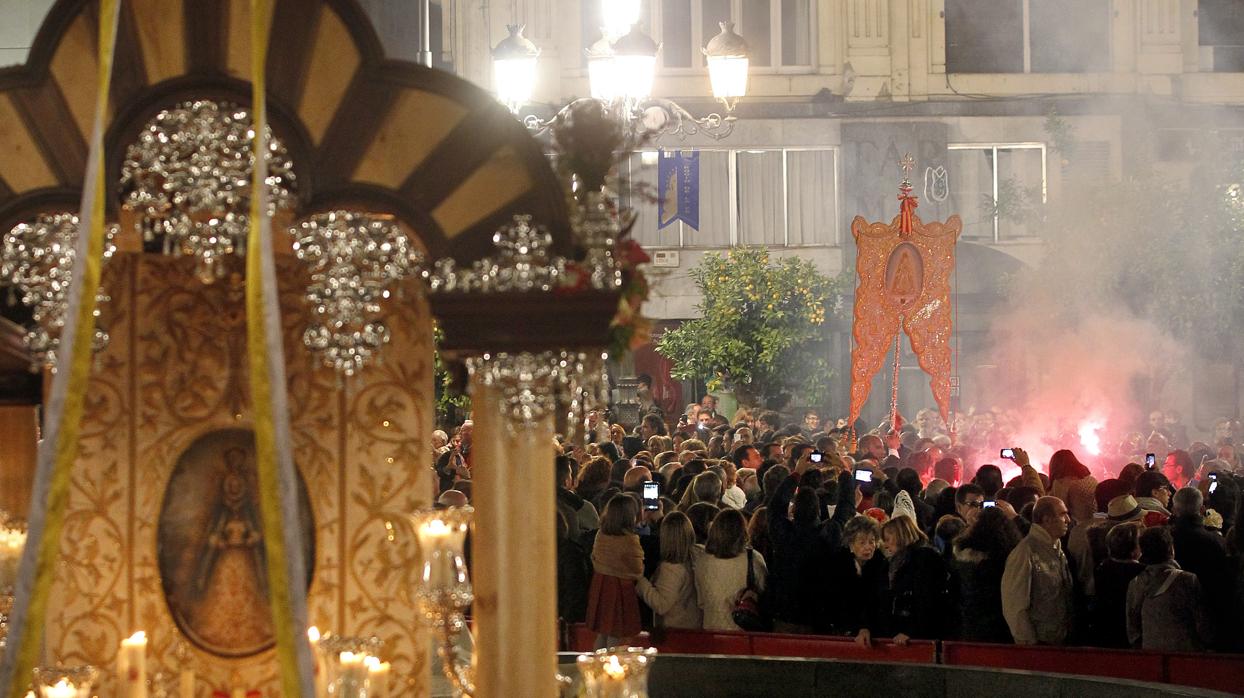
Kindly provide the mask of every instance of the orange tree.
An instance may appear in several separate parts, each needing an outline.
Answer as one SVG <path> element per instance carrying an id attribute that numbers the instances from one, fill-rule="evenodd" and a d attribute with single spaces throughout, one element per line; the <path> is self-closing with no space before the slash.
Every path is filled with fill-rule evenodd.
<path id="1" fill-rule="evenodd" d="M 793 399 L 801 404 L 818 405 L 824 400 L 832 372 L 829 361 L 829 328 L 826 317 L 841 308 L 843 280 L 823 275 L 811 262 L 795 257 L 774 258 L 766 248 L 739 247 L 722 254 L 708 253 L 690 274 L 701 294 L 700 316 L 662 334 L 656 349 L 674 364 L 670 374 L 679 379 L 703 379 L 711 390 L 726 388 L 734 392 L 741 405 L 782 408 Z"/>

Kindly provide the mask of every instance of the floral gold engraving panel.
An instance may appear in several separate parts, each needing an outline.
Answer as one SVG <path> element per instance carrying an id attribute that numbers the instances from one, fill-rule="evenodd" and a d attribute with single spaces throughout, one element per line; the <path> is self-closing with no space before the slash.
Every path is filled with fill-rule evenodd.
<path id="1" fill-rule="evenodd" d="M 272 650 L 241 658 L 220 657 L 195 647 L 179 629 L 163 597 L 158 524 L 165 491 L 181 454 L 203 435 L 222 429 L 250 429 L 242 280 L 234 276 L 207 287 L 194 279 L 191 259 L 123 254 L 115 256 L 105 276 L 105 291 L 111 295 L 110 346 L 97 357 L 90 384 L 80 455 L 75 465 L 61 557 L 50 602 L 46 658 L 48 662 L 114 667 L 119 640 L 140 629 L 150 637 L 148 669 L 173 680 L 184 667 L 196 673 L 199 698 L 239 688 L 276 696 L 277 672 Z M 402 688 L 393 695 L 421 696 L 427 693 L 426 638 L 408 590 L 408 577 L 416 552 L 404 515 L 430 503 L 432 487 L 428 441 L 432 415 L 431 320 L 424 300 L 411 288 L 384 310 L 394 334 L 379 363 L 346 383 L 317 363 L 300 344 L 307 311 L 300 295 L 305 282 L 296 260 L 281 259 L 278 266 L 294 460 L 305 483 L 315 526 L 314 573 L 308 599 L 310 622 L 326 632 L 376 634 L 385 640 L 384 654 Z M 113 695 L 113 677 L 105 670 L 98 694 Z"/>

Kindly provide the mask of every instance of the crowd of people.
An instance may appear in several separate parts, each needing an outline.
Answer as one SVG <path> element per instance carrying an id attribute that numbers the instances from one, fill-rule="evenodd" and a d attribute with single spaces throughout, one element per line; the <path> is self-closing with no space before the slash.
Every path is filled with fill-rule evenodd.
<path id="1" fill-rule="evenodd" d="M 813 410 L 791 424 L 776 412 L 739 412 L 727 421 L 708 396 L 670 425 L 656 410 L 647 411 L 632 430 L 589 414 L 585 445 L 557 444 L 558 611 L 566 622 L 586 622 L 602 647 L 624 643 L 646 629 L 759 630 L 851 636 L 864 645 L 885 637 L 902 644 L 913 638 L 1188 651 L 1244 649 L 1244 530 L 1234 525 L 1244 484 L 1231 421 L 1211 444 L 1189 442 L 1158 414 L 1148 437 L 1131 435 L 1094 465 L 1098 473 L 1118 473 L 1100 481 L 1072 450 L 1058 449 L 1040 473 L 1023 448 L 1007 442 L 995 463 L 978 457 L 1003 421 L 990 414 L 990 429 L 966 422 L 971 438 L 952 443 L 936 413 L 922 411 L 915 422 L 893 431 L 887 423 L 853 440 L 842 421 L 824 425 Z M 442 505 L 462 505 L 470 499 L 470 422 L 453 433 L 434 436 Z M 1150 464 L 1134 448 L 1154 448 Z"/>

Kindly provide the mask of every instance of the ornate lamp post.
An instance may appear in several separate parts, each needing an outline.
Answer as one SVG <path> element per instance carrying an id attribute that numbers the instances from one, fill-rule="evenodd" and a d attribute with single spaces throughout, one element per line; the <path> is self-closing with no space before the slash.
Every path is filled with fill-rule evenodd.
<path id="1" fill-rule="evenodd" d="M 541 50 L 522 34 L 525 25 L 507 25 L 509 36 L 498 44 L 493 50 L 494 80 L 497 90 L 497 98 L 513 112 L 517 110 L 530 101 L 534 90 L 537 72 L 537 60 Z"/>
<path id="2" fill-rule="evenodd" d="M 600 102 L 632 132 L 655 139 L 665 135 L 687 136 L 702 133 L 718 140 L 730 136 L 736 120 L 733 112 L 739 100 L 746 95 L 749 53 L 745 40 L 735 32 L 731 22 L 720 22 L 721 32 L 710 40 L 704 50 L 714 97 L 722 104 L 725 114 L 715 113 L 697 118 L 672 100 L 652 96 L 659 44 L 638 26 L 639 4 L 636 0 L 611 1 L 602 0 L 604 25 L 601 29 L 602 37 L 587 50 L 590 98 Z M 538 49 L 511 28 L 511 34 L 493 50 L 498 99 L 517 114 L 529 100 L 535 84 Z M 531 114 L 524 117 L 524 124 L 535 133 L 544 133 L 566 109 L 547 121 Z"/>

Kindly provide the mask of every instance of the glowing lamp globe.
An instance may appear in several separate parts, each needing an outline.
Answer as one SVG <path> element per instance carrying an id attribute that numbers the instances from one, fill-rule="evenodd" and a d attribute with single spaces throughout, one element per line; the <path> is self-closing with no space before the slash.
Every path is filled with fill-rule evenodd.
<path id="1" fill-rule="evenodd" d="M 660 46 L 649 36 L 637 27 L 632 27 L 630 32 L 618 39 L 613 45 L 615 77 L 619 96 L 629 101 L 636 102 L 644 100 L 651 96 L 655 72 L 656 57 Z"/>
<path id="2" fill-rule="evenodd" d="M 587 51 L 589 82 L 590 91 L 593 98 L 606 102 L 611 102 L 619 97 L 616 67 L 612 45 L 606 35 L 592 45 Z M 604 27 L 601 32 L 606 32 Z"/>
<path id="3" fill-rule="evenodd" d="M 529 103 L 533 94 L 537 75 L 537 60 L 540 54 L 539 48 L 522 34 L 525 25 L 507 25 L 509 35 L 493 49 L 494 81 L 497 99 L 516 113 L 524 104 Z"/>
<path id="4" fill-rule="evenodd" d="M 749 64 L 749 51 L 745 40 L 734 31 L 734 24 L 730 22 L 720 22 L 721 32 L 708 42 L 704 52 L 708 66 L 713 93 L 715 98 L 722 101 L 730 109 L 746 94 Z"/>
<path id="5" fill-rule="evenodd" d="M 601 0 L 601 13 L 603 28 L 607 36 L 616 38 L 625 35 L 639 21 L 641 9 L 641 0 Z"/>

